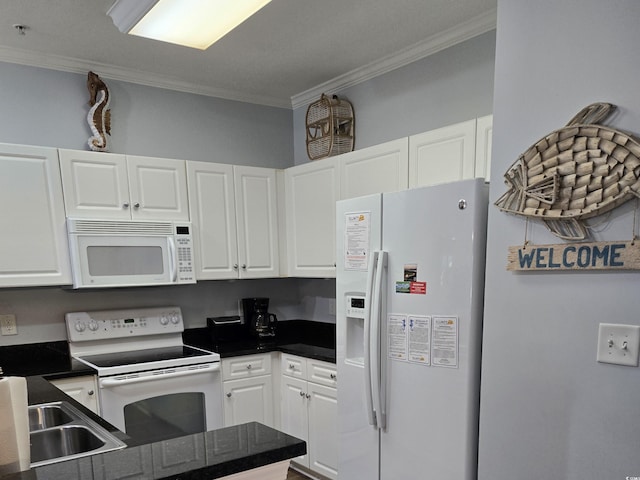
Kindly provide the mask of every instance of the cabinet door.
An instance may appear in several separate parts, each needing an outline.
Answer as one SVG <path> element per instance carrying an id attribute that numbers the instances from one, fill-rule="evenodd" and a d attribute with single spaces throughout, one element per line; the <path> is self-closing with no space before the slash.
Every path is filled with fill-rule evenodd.
<path id="1" fill-rule="evenodd" d="M 276 186 L 276 173 L 275 169 L 241 166 L 234 166 L 234 174 L 238 247 L 238 254 L 240 278 L 254 278 L 275 277 L 279 276 L 278 235 L 278 228 Z"/>
<path id="2" fill-rule="evenodd" d="M 68 150 L 60 149 L 60 167 L 64 193 L 64 200 L 67 216 L 76 217 L 106 219 L 131 219 L 131 207 L 126 161 L 125 155 L 95 152 Z"/>
<path id="3" fill-rule="evenodd" d="M 127 156 L 127 161 L 132 209 L 132 218 L 139 220 L 166 220 L 189 221 L 186 171 L 185 161 L 181 160 L 136 156 Z"/>
<path id="4" fill-rule="evenodd" d="M 71 277 L 65 223 L 65 216 L 57 153 L 55 149 L 0 144 L 0 213 L 4 225 L 0 241 L 0 286 L 9 287 L 71 284 Z"/>
<path id="5" fill-rule="evenodd" d="M 490 181 L 490 170 L 492 146 L 492 133 L 493 115 L 488 115 L 477 119 L 476 136 L 475 176 L 479 178 L 484 178 L 486 183 Z"/>
<path id="6" fill-rule="evenodd" d="M 474 178 L 476 119 L 434 130 L 409 137 L 409 188 L 450 182 L 465 179 Z"/>
<path id="7" fill-rule="evenodd" d="M 335 204 L 339 197 L 340 188 L 337 162 L 335 157 L 289 168 L 285 171 L 285 182 L 287 221 L 287 230 L 289 258 L 288 263 L 290 277 L 335 277 Z"/>
<path id="8" fill-rule="evenodd" d="M 49 381 L 55 386 L 61 390 L 66 394 L 90 410 L 97 414 L 100 414 L 97 397 L 97 384 L 96 377 L 92 375 L 87 376 L 73 377 L 60 379 Z"/>
<path id="9" fill-rule="evenodd" d="M 281 395 L 280 399 L 281 419 L 280 429 L 286 433 L 306 441 L 308 441 L 309 428 L 308 423 L 308 416 L 307 381 L 283 375 L 281 379 Z M 291 459 L 309 468 L 309 455 L 307 454 L 293 459 Z M 309 451 L 309 445 L 307 445 L 307 451 Z"/>
<path id="10" fill-rule="evenodd" d="M 337 469 L 338 457 L 337 398 L 336 389 L 309 382 L 308 387 L 309 401 L 308 405 L 309 429 L 308 443 L 309 447 L 309 468 L 331 479 L 337 479 Z"/>
<path id="11" fill-rule="evenodd" d="M 257 377 L 233 380 L 223 382 L 224 398 L 224 422 L 225 426 L 229 426 L 254 421 L 273 427 L 273 392 L 271 375 L 264 375 Z"/>
<path id="12" fill-rule="evenodd" d="M 233 168 L 231 165 L 190 161 L 187 164 L 187 173 L 190 216 L 192 220 L 196 270 L 196 280 L 202 280 L 238 278 L 238 266 Z"/>
<path id="13" fill-rule="evenodd" d="M 408 138 L 401 139 L 348 153 L 336 157 L 340 165 L 341 200 L 377 193 L 391 192 L 408 189 Z"/>

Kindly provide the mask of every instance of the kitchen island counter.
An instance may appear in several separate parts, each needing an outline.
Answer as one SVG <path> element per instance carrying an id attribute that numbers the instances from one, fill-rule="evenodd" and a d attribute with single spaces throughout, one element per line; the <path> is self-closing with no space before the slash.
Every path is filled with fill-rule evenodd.
<path id="1" fill-rule="evenodd" d="M 86 480 L 101 480 L 125 478 L 200 480 L 222 478 L 229 475 L 254 469 L 267 468 L 306 453 L 306 445 L 303 441 L 256 422 L 249 423 L 147 444 L 136 444 L 132 440 L 96 415 L 90 415 L 93 419 L 130 445 L 124 449 L 52 464 L 0 477 L 4 480 L 41 480 L 45 479 Z M 27 377 L 30 404 L 44 403 L 65 400 L 78 407 L 77 403 L 40 376 Z M 83 408 L 83 413 L 89 412 Z"/>

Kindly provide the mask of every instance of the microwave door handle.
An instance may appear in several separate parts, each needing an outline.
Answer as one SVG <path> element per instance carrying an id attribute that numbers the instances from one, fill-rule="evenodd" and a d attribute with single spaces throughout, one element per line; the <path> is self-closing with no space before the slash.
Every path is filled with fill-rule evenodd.
<path id="1" fill-rule="evenodd" d="M 205 367 L 179 372 L 152 375 L 143 377 L 125 378 L 119 379 L 118 377 L 102 379 L 100 383 L 101 387 L 114 387 L 133 384 L 162 379 L 162 380 L 188 376 L 219 371 L 220 367 L 219 362 Z"/>
<path id="2" fill-rule="evenodd" d="M 170 237 L 168 238 L 169 254 L 170 260 L 169 264 L 170 274 L 170 279 L 171 283 L 177 283 L 177 260 L 175 248 L 174 238 Z"/>

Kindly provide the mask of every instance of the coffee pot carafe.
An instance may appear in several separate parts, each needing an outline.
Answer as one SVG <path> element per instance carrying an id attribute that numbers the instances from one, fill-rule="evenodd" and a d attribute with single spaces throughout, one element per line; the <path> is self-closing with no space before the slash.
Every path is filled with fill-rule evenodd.
<path id="1" fill-rule="evenodd" d="M 276 315 L 268 312 L 269 298 L 261 297 L 263 298 L 246 298 L 242 299 L 245 322 L 251 336 L 263 339 L 269 337 L 274 337 L 277 320 Z"/>

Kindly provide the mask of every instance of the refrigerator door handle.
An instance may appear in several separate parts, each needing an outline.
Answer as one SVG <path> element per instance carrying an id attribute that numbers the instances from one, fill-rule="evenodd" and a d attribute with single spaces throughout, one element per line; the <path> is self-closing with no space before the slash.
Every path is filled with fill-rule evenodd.
<path id="1" fill-rule="evenodd" d="M 372 303 L 375 272 L 379 252 L 373 250 L 369 259 L 369 263 L 367 273 L 367 283 L 365 292 L 364 333 L 363 331 L 364 356 L 365 401 L 368 421 L 370 425 L 376 427 L 376 422 L 373 404 L 373 394 L 371 382 L 371 344 L 370 340 L 371 334 L 371 307 Z"/>
<path id="2" fill-rule="evenodd" d="M 381 318 L 382 310 L 382 302 L 385 292 L 383 286 L 384 272 L 387 266 L 387 251 L 379 251 L 377 257 L 376 271 L 373 289 L 374 294 L 372 299 L 371 328 L 370 340 L 371 360 L 371 386 L 373 402 L 373 409 L 375 413 L 376 425 L 379 429 L 385 428 L 386 424 L 385 411 L 385 393 L 383 381 L 383 358 L 381 344 L 381 330 L 383 323 Z"/>

